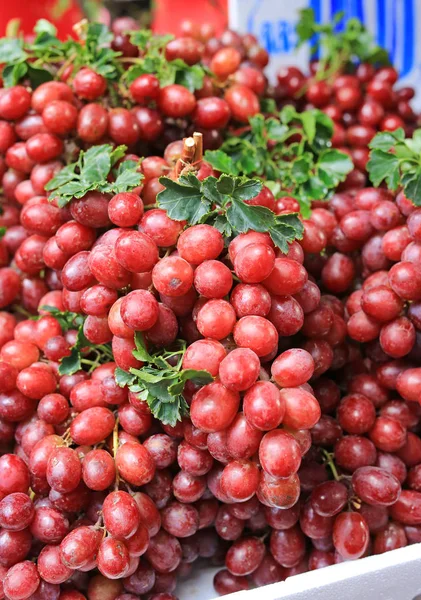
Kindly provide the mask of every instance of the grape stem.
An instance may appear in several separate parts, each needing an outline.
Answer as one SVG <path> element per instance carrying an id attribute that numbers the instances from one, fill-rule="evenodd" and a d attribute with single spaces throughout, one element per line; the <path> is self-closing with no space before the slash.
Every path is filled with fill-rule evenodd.
<path id="1" fill-rule="evenodd" d="M 112 448 L 113 456 L 114 460 L 115 460 L 119 445 L 119 434 L 118 436 L 119 420 L 117 416 L 116 419 L 113 431 L 112 444 Z M 116 467 L 115 484 L 115 489 L 117 490 L 119 489 L 120 479 L 118 470 Z"/>
<path id="2" fill-rule="evenodd" d="M 330 469 L 332 473 L 333 477 L 336 481 L 341 481 L 342 477 L 338 472 L 336 466 L 334 462 L 334 453 L 331 453 L 324 449 L 321 449 L 321 450 L 323 457 L 324 464 L 328 466 Z"/>
<path id="3" fill-rule="evenodd" d="M 175 171 L 177 178 L 189 172 L 199 170 L 203 157 L 203 133 L 195 132 L 192 137 L 184 138 L 183 141 L 183 149 L 181 155 L 176 164 Z"/>

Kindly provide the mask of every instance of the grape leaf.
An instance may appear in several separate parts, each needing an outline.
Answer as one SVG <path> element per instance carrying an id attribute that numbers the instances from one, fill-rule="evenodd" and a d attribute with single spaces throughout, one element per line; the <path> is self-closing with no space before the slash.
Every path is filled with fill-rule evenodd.
<path id="1" fill-rule="evenodd" d="M 130 160 L 130 164 L 118 169 L 115 181 L 108 181 L 113 165 L 124 156 L 126 146 L 119 146 L 115 149 L 109 144 L 97 146 L 93 146 L 85 152 L 81 151 L 77 161 L 65 167 L 52 179 L 46 184 L 45 188 L 50 194 L 50 198 L 57 198 L 60 207 L 64 206 L 74 198 L 82 198 L 88 191 L 95 190 L 105 193 L 119 193 L 129 191 L 138 186 L 143 178 L 138 169 L 138 164 Z"/>
<path id="2" fill-rule="evenodd" d="M 186 220 L 191 224 L 197 224 L 209 211 L 212 203 L 202 194 L 202 187 L 198 178 L 186 177 L 181 177 L 178 182 L 165 177 L 159 179 L 160 183 L 165 186 L 165 190 L 162 190 L 157 196 L 157 201 L 159 206 L 167 211 L 169 218 L 180 221 Z"/>
<path id="3" fill-rule="evenodd" d="M 231 174 L 238 174 L 234 165 L 232 157 L 225 152 L 221 150 L 217 150 L 211 151 L 207 150 L 205 154 L 205 160 L 216 170 L 222 173 Z"/>
<path id="4" fill-rule="evenodd" d="M 145 364 L 140 368 L 131 368 L 129 373 L 117 368 L 115 375 L 116 383 L 122 387 L 128 386 L 131 391 L 140 394 L 141 398 L 147 403 L 153 415 L 164 424 L 175 426 L 178 421 L 188 414 L 188 406 L 183 396 L 183 392 L 186 381 L 192 380 L 199 385 L 204 385 L 213 381 L 213 377 L 205 370 L 182 369 L 182 360 L 186 346 L 185 342 L 179 340 L 180 350 L 171 350 L 159 349 L 155 352 L 148 353 L 142 333 L 135 333 L 136 350 L 132 353 L 138 360 L 142 360 Z M 167 360 L 177 358 L 176 364 Z"/>
<path id="5" fill-rule="evenodd" d="M 332 192 L 353 168 L 352 162 L 346 154 L 331 148 L 331 140 L 333 133 L 333 123 L 329 117 L 317 108 L 299 113 L 293 105 L 286 105 L 277 115 L 266 118 L 262 115 L 256 115 L 250 119 L 250 128 L 246 128 L 238 135 L 227 138 L 219 150 L 206 152 L 205 159 L 217 170 L 226 175 L 243 175 L 262 178 L 264 183 L 272 181 L 278 194 L 293 195 L 299 202 L 304 216 L 310 216 L 311 199 L 328 200 Z M 231 194 L 232 181 L 221 178 L 218 188 L 221 193 Z M 224 226 L 219 219 L 218 226 L 222 232 Z M 291 140 L 292 136 L 299 137 L 300 141 Z"/>
<path id="6" fill-rule="evenodd" d="M 384 179 L 389 187 L 394 190 L 397 188 L 399 181 L 399 159 L 393 154 L 388 153 L 383 150 L 375 149 L 370 154 L 370 158 L 367 164 L 367 168 L 371 180 L 375 187 L 379 186 Z"/>
<path id="7" fill-rule="evenodd" d="M 133 351 L 133 355 L 139 360 L 143 362 L 153 362 L 152 356 L 148 353 L 143 335 L 142 333 L 136 332 L 135 336 L 135 340 L 136 350 Z"/>
<path id="8" fill-rule="evenodd" d="M 5 87 L 11 87 L 17 85 L 20 80 L 25 76 L 28 70 L 28 65 L 24 62 L 20 62 L 13 65 L 8 65 L 3 69 L 2 76 L 3 81 Z"/>
<path id="9" fill-rule="evenodd" d="M 205 222 L 214 226 L 225 236 L 229 238 L 233 234 L 245 233 L 250 230 L 269 233 L 275 244 L 284 252 L 288 252 L 288 243 L 303 236 L 303 225 L 296 214 L 281 215 L 277 216 L 271 211 L 264 207 L 247 204 L 248 201 L 256 197 L 262 189 L 260 180 L 223 174 L 217 179 L 211 176 L 201 181 L 192 173 L 180 178 L 178 182 L 162 176 L 159 181 L 167 188 L 158 194 L 157 199 L 158 205 L 166 210 L 171 218 L 178 220 L 185 220 L 191 225 L 201 222 Z"/>
<path id="10" fill-rule="evenodd" d="M 52 316 L 58 321 L 63 332 L 67 332 L 72 329 L 76 329 L 84 323 L 86 317 L 78 313 L 73 312 L 69 311 L 61 311 L 55 307 L 47 305 L 40 306 L 40 310 L 48 312 Z M 40 319 L 45 315 L 38 315 L 31 318 L 34 320 L 38 320 Z"/>
<path id="11" fill-rule="evenodd" d="M 353 163 L 350 157 L 346 154 L 334 149 L 324 151 L 320 156 L 317 162 L 317 171 L 320 178 L 328 188 L 336 187 L 340 182 L 344 180 L 346 176 L 353 168 Z"/>
<path id="12" fill-rule="evenodd" d="M 51 72 L 46 69 L 34 67 L 32 64 L 28 63 L 27 66 L 27 71 L 29 79 L 30 80 L 32 89 L 35 89 L 43 83 L 53 80 L 53 76 Z"/>
<path id="13" fill-rule="evenodd" d="M 292 214 L 275 216 L 273 212 L 266 208 L 261 206 L 251 206 L 233 197 L 232 202 L 227 210 L 227 219 L 233 231 L 237 233 L 245 233 L 250 230 L 269 233 L 275 245 L 284 253 L 288 253 L 288 243 L 301 238 L 303 234 L 303 226 L 300 220 L 296 214 Z"/>
<path id="14" fill-rule="evenodd" d="M 160 398 L 147 396 L 147 403 L 154 417 L 164 424 L 174 427 L 177 423 L 177 421 L 181 421 L 183 417 L 187 416 L 189 413 L 188 405 L 183 396 L 179 395 L 173 397 L 174 399 L 172 403 L 165 402 Z"/>
<path id="15" fill-rule="evenodd" d="M 338 72 L 346 72 L 356 63 L 391 64 L 386 51 L 375 43 L 372 34 L 366 30 L 360 19 L 352 18 L 345 21 L 343 12 L 338 12 L 329 23 L 317 23 L 313 8 L 306 8 L 300 11 L 300 18 L 296 26 L 297 40 L 297 48 L 310 40 L 312 53 L 318 51 L 321 57 L 315 77 L 319 80 L 328 79 Z"/>
<path id="16" fill-rule="evenodd" d="M 66 356 L 60 361 L 59 372 L 60 375 L 71 375 L 82 369 L 81 356 L 81 350 L 87 346 L 90 346 L 91 344 L 84 335 L 83 330 L 83 325 L 80 325 L 78 331 L 75 344 L 72 347 L 70 356 Z"/>
<path id="17" fill-rule="evenodd" d="M 57 29 L 52 23 L 45 19 L 39 19 L 36 24 L 34 28 L 34 32 L 38 34 L 46 33 L 54 37 L 57 35 Z"/>
<path id="18" fill-rule="evenodd" d="M 421 206 L 421 167 L 419 167 L 415 172 L 411 178 L 403 178 L 405 196 L 413 202 L 415 206 Z"/>
<path id="19" fill-rule="evenodd" d="M 134 384 L 136 377 L 135 375 L 124 370 L 118 367 L 117 367 L 114 374 L 115 379 L 118 386 L 123 387 L 129 386 Z"/>
<path id="20" fill-rule="evenodd" d="M 367 171 L 372 182 L 376 187 L 385 182 L 389 189 L 395 190 L 402 186 L 405 194 L 416 206 L 421 206 L 421 129 L 414 131 L 412 138 L 405 139 L 404 129 L 400 128 L 392 132 L 380 132 L 370 142 L 371 153 L 367 166 Z"/>
<path id="21" fill-rule="evenodd" d="M 14 64 L 26 60 L 27 56 L 28 56 L 24 49 L 23 39 L 19 38 L 10 38 L 6 37 L 0 39 L 0 63 L 3 63 L 7 65 Z"/>
<path id="22" fill-rule="evenodd" d="M 391 148 L 398 142 L 403 142 L 405 138 L 405 134 L 403 128 L 399 128 L 394 131 L 390 131 L 380 132 L 374 136 L 368 145 L 370 149 L 377 149 L 382 150 L 387 152 Z"/>

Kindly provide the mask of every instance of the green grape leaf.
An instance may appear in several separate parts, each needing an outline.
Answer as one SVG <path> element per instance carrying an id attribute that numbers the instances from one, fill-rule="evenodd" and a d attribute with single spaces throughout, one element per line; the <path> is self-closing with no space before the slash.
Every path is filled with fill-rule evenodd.
<path id="1" fill-rule="evenodd" d="M 180 178 L 178 182 L 166 177 L 160 177 L 159 182 L 166 187 L 157 196 L 157 200 L 159 207 L 166 210 L 170 218 L 179 221 L 186 220 L 191 224 L 197 224 L 209 211 L 212 203 L 203 196 L 201 182 L 194 176 L 189 175 Z"/>
<path id="2" fill-rule="evenodd" d="M 122 369 L 118 367 L 117 367 L 115 371 L 114 375 L 116 382 L 120 387 L 124 387 L 129 386 L 134 384 L 136 380 L 136 378 L 135 374 L 127 372 Z"/>
<path id="3" fill-rule="evenodd" d="M 421 206 L 421 167 L 418 167 L 413 175 L 412 173 L 410 178 L 405 176 L 402 179 L 404 187 L 404 191 L 405 195 L 408 199 L 412 201 L 415 206 Z"/>
<path id="4" fill-rule="evenodd" d="M 385 180 L 389 188 L 395 190 L 399 183 L 399 159 L 393 154 L 388 153 L 383 150 L 376 149 L 371 151 L 369 160 L 367 164 L 367 169 L 370 178 L 374 186 L 379 186 Z"/>
<path id="5" fill-rule="evenodd" d="M 370 149 L 376 149 L 386 151 L 386 152 L 395 146 L 396 142 L 403 142 L 405 138 L 405 134 L 403 128 L 399 128 L 394 131 L 390 131 L 380 132 L 375 135 L 372 139 L 368 145 Z"/>
<path id="6" fill-rule="evenodd" d="M 8 65 L 3 69 L 2 76 L 5 88 L 11 87 L 17 85 L 22 78 L 27 74 L 28 70 L 28 65 L 24 62 L 20 62 L 12 65 Z"/>
<path id="7" fill-rule="evenodd" d="M 209 150 L 205 152 L 204 159 L 216 170 L 222 173 L 231 174 L 238 174 L 234 165 L 232 157 L 222 150 Z"/>
<path id="8" fill-rule="evenodd" d="M 136 332 L 135 336 L 135 340 L 136 350 L 133 351 L 133 355 L 139 360 L 143 362 L 154 362 L 151 356 L 147 350 L 144 337 L 142 333 Z"/>
<path id="9" fill-rule="evenodd" d="M 325 151 L 321 154 L 317 163 L 317 169 L 319 177 L 325 184 L 329 188 L 337 186 L 340 182 L 345 180 L 346 176 L 353 168 L 353 163 L 348 155 L 335 149 Z"/>
<path id="10" fill-rule="evenodd" d="M 52 316 L 59 322 L 61 328 L 64 333 L 72 329 L 76 329 L 80 327 L 84 322 L 86 317 L 78 313 L 67 311 L 61 311 L 55 307 L 47 305 L 40 306 L 40 310 L 48 312 Z M 44 315 L 38 315 L 33 319 L 38 320 Z"/>
<path id="11" fill-rule="evenodd" d="M 75 344 L 71 349 L 71 355 L 65 357 L 60 361 L 59 372 L 60 375 L 71 375 L 82 369 L 81 357 L 81 350 L 92 345 L 89 341 L 85 336 L 83 332 L 83 323 L 79 327 L 77 335 Z"/>
<path id="12" fill-rule="evenodd" d="M 115 181 L 107 181 L 115 163 L 123 157 L 127 147 L 119 146 L 115 149 L 109 144 L 97 146 L 93 146 L 86 151 L 81 151 L 77 161 L 65 167 L 52 179 L 48 182 L 45 188 L 50 194 L 50 198 L 57 198 L 59 206 L 65 206 L 73 197 L 81 198 L 89 191 L 96 190 L 106 193 L 117 193 L 129 191 L 138 186 L 144 176 L 139 172 L 137 163 L 130 161 L 130 165 L 117 169 L 117 177 Z"/>
<path id="13" fill-rule="evenodd" d="M 213 377 L 206 371 L 189 369 L 185 371 L 181 369 L 183 355 L 187 344 L 183 340 L 178 340 L 180 349 L 172 351 L 160 348 L 150 354 L 146 347 L 142 333 L 135 333 L 136 350 L 132 353 L 138 360 L 142 360 L 145 364 L 140 368 L 131 368 L 129 373 L 120 369 L 116 370 L 115 377 L 117 384 L 122 387 L 128 386 L 131 391 L 137 393 L 142 400 L 146 401 L 153 415 L 163 423 L 174 426 L 179 421 L 188 414 L 188 406 L 183 396 L 183 392 L 186 381 L 192 380 L 199 385 L 205 385 L 213 381 Z M 173 360 L 170 364 L 168 359 L 178 357 L 175 366 Z"/>
<path id="14" fill-rule="evenodd" d="M 245 233 L 250 230 L 261 232 L 268 232 L 276 245 L 283 253 L 288 253 L 288 244 L 295 239 L 300 239 L 303 234 L 303 225 L 296 214 L 284 215 L 275 216 L 273 212 L 266 208 L 261 206 L 252 206 L 233 198 L 232 202 L 226 211 L 227 219 L 233 231 L 237 233 Z"/>
<path id="15" fill-rule="evenodd" d="M 14 64 L 26 60 L 27 56 L 28 56 L 24 48 L 23 40 L 20 38 L 10 38 L 6 37 L 0 39 L 0 63 L 7 65 Z"/>
<path id="16" fill-rule="evenodd" d="M 38 34 L 46 33 L 54 38 L 57 34 L 57 28 L 50 22 L 45 19 L 39 19 L 36 24 L 34 28 L 34 32 Z"/>

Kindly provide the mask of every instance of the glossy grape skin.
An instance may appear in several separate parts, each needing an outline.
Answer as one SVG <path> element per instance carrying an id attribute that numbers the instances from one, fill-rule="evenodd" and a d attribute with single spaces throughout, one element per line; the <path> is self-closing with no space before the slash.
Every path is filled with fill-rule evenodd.
<path id="1" fill-rule="evenodd" d="M 231 86 L 225 94 L 225 99 L 228 104 L 234 119 L 243 123 L 248 121 L 250 117 L 255 115 L 259 110 L 259 105 L 258 98 L 254 92 L 244 85 L 237 84 L 232 86 Z"/>
<path id="2" fill-rule="evenodd" d="M 260 361 L 257 355 L 251 350 L 247 348 L 238 348 L 231 351 L 221 362 L 219 366 L 219 376 L 222 384 L 229 389 L 239 392 L 249 389 L 256 381 L 260 372 Z"/>
<path id="3" fill-rule="evenodd" d="M 376 535 L 373 546 L 373 550 L 374 554 L 378 554 L 406 546 L 408 542 L 404 527 L 398 523 L 390 522 L 387 527 Z"/>
<path id="4" fill-rule="evenodd" d="M 84 483 L 91 489 L 97 491 L 105 490 L 111 486 L 115 479 L 115 470 L 114 461 L 109 453 L 101 449 L 96 449 L 87 453 L 82 464 L 82 475 Z"/>
<path id="5" fill-rule="evenodd" d="M 335 522 L 333 528 L 333 541 L 335 548 L 344 559 L 352 560 L 361 557 L 367 548 L 369 541 L 369 532 L 367 524 L 365 520 L 360 514 L 353 512 L 345 512 L 340 514 L 335 518 Z"/>
<path id="6" fill-rule="evenodd" d="M 194 396 L 191 406 L 191 418 L 194 425 L 200 429 L 209 433 L 219 431 L 229 426 L 233 420 L 237 412 L 240 400 L 238 393 L 229 390 L 219 383 L 215 382 L 207 385 L 200 389 Z"/>
<path id="7" fill-rule="evenodd" d="M 249 588 L 249 583 L 246 577 L 240 577 L 233 575 L 226 569 L 220 571 L 214 576 L 213 583 L 215 589 L 217 593 L 223 595 L 250 589 Z"/>
<path id="8" fill-rule="evenodd" d="M 300 481 L 297 473 L 286 479 L 273 478 L 264 471 L 263 470 L 256 494 L 260 502 L 266 506 L 273 508 L 288 509 L 294 506 L 298 501 L 300 493 Z"/>
<path id="9" fill-rule="evenodd" d="M 289 529 L 281 531 L 273 531 L 270 537 L 270 550 L 273 557 L 282 567 L 292 567 L 298 564 L 305 554 L 305 540 L 303 535 L 297 526 L 294 526 Z"/>
<path id="10" fill-rule="evenodd" d="M 161 512 L 162 526 L 168 533 L 178 538 L 189 537 L 197 532 L 199 524 L 199 515 L 197 511 L 193 506 L 176 502 L 172 502 L 165 507 Z"/>
<path id="11" fill-rule="evenodd" d="M 298 471 L 301 461 L 301 454 L 299 446 L 295 439 L 289 434 L 282 431 L 276 430 L 265 434 L 259 448 L 259 458 L 263 468 L 268 474 L 277 477 L 285 478 L 289 477 Z M 282 460 L 279 459 L 282 455 Z"/>
<path id="12" fill-rule="evenodd" d="M 303 533 L 312 539 L 324 539 L 330 535 L 331 535 L 334 521 L 333 517 L 329 516 L 330 517 L 321 516 L 315 511 L 311 502 L 307 502 L 302 509 L 300 519 L 300 526 Z"/>
<path id="13" fill-rule="evenodd" d="M 254 316 L 247 316 L 242 318 L 235 324 L 234 331 L 234 339 L 237 346 L 249 348 L 255 352 L 259 357 L 263 357 L 273 352 L 277 345 L 278 341 L 278 334 L 274 325 L 268 320 L 262 317 Z"/>
<path id="14" fill-rule="evenodd" d="M 44 581 L 54 584 L 60 584 L 67 580 L 74 571 L 68 567 L 61 561 L 60 552 L 60 546 L 46 545 L 41 551 L 38 560 L 38 570 L 40 575 Z"/>
<path id="15" fill-rule="evenodd" d="M 34 510 L 33 503 L 27 495 L 19 492 L 15 492 L 5 497 L 0 503 L 0 526 L 8 530 L 18 531 L 27 528 L 32 521 L 34 514 Z"/>
<path id="16" fill-rule="evenodd" d="M 119 579 L 125 576 L 128 570 L 130 557 L 127 547 L 123 541 L 115 539 L 111 537 L 107 537 L 101 541 L 98 551 L 97 561 L 99 571 L 109 579 Z"/>
<path id="17" fill-rule="evenodd" d="M 102 533 L 93 527 L 81 526 L 71 531 L 63 540 L 60 545 L 60 556 L 63 563 L 68 567 L 73 569 L 82 567 L 92 560 L 99 546 L 102 537 Z"/>
<path id="18" fill-rule="evenodd" d="M 298 388 L 283 388 L 280 393 L 285 402 L 285 412 L 283 422 L 285 425 L 293 429 L 309 429 L 315 425 L 319 419 L 321 412 L 320 407 L 316 399 L 312 394 L 305 390 L 297 387 Z"/>
<path id="19" fill-rule="evenodd" d="M 353 473 L 357 468 L 365 466 L 374 465 L 376 460 L 377 455 L 375 446 L 371 441 L 364 437 L 358 436 L 346 436 L 337 442 L 334 449 L 335 453 L 335 461 L 337 465 Z"/>
<path id="20" fill-rule="evenodd" d="M 294 348 L 283 353 L 276 358 L 272 365 L 271 370 L 272 375 L 276 382 L 281 387 L 286 387 L 290 388 L 297 387 L 308 381 L 311 377 L 314 371 L 314 361 L 310 354 L 304 350 Z"/>
<path id="21" fill-rule="evenodd" d="M 10 600 L 23 600 L 33 594 L 36 590 L 40 581 L 38 573 L 35 564 L 29 561 L 25 561 L 15 565 L 9 569 L 3 582 L 4 592 Z"/>
<path id="22" fill-rule="evenodd" d="M 151 538 L 158 532 L 160 528 L 161 522 L 160 514 L 156 506 L 150 497 L 144 493 L 140 492 L 136 492 L 133 497 L 139 509 L 141 521 L 147 528 Z"/>
<path id="23" fill-rule="evenodd" d="M 137 569 L 133 574 L 124 579 L 124 588 L 129 592 L 133 594 L 143 594 L 149 592 L 153 588 L 155 581 L 155 571 L 149 564 L 144 561 L 140 561 Z"/>
<path id="24" fill-rule="evenodd" d="M 268 431 L 277 427 L 282 421 L 285 411 L 285 401 L 281 396 L 277 387 L 270 382 L 263 381 L 259 381 L 252 386 L 245 394 L 243 402 L 243 409 L 246 418 L 253 427 L 264 431 Z"/>
<path id="25" fill-rule="evenodd" d="M 397 521 L 406 525 L 421 525 L 421 495 L 419 492 L 412 490 L 403 490 L 397 502 L 389 509 L 391 517 Z"/>
<path id="26" fill-rule="evenodd" d="M 60 511 L 47 507 L 37 507 L 30 528 L 32 535 L 37 539 L 46 544 L 60 543 L 65 536 L 69 531 L 69 521 Z"/>
<path id="27" fill-rule="evenodd" d="M 400 422 L 386 416 L 379 416 L 376 420 L 369 434 L 370 438 L 375 444 L 378 449 L 387 452 L 393 452 L 398 450 L 404 446 L 406 439 L 406 430 Z"/>
<path id="28" fill-rule="evenodd" d="M 369 504 L 388 506 L 395 503 L 399 496 L 401 491 L 400 484 L 394 475 L 376 467 L 371 467 L 367 466 L 356 470 L 353 475 L 352 481 L 353 487 L 357 495 L 365 502 Z"/>
<path id="29" fill-rule="evenodd" d="M 348 497 L 348 493 L 346 487 L 339 482 L 333 481 L 327 481 L 316 486 L 313 490 L 310 499 L 313 508 L 317 514 L 326 517 L 332 517 L 339 513 L 345 507 Z"/>
<path id="30" fill-rule="evenodd" d="M 360 394 L 352 394 L 343 398 L 338 408 L 338 421 L 342 428 L 349 433 L 359 435 L 368 431 L 369 431 L 374 424 L 376 416 L 374 405 L 372 403 L 367 397 Z"/>
<path id="31" fill-rule="evenodd" d="M 242 576 L 249 575 L 258 568 L 263 558 L 265 551 L 264 543 L 257 538 L 243 538 L 243 539 L 234 543 L 229 550 L 225 559 L 225 563 L 228 569 L 233 575 Z"/>
<path id="32" fill-rule="evenodd" d="M 149 562 L 155 569 L 161 573 L 171 572 L 176 569 L 180 562 L 182 553 L 181 546 L 177 539 L 163 530 L 161 530 L 158 534 L 151 539 L 150 545 L 146 553 Z"/>

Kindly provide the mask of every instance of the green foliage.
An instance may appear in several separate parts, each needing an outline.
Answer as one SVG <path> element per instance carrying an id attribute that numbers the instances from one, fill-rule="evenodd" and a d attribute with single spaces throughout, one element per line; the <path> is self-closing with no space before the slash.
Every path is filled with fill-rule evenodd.
<path id="1" fill-rule="evenodd" d="M 65 333 L 72 329 L 78 329 L 84 323 L 85 317 L 82 315 L 74 312 L 66 311 L 61 311 L 55 307 L 47 305 L 44 305 L 39 308 L 43 311 L 46 311 L 58 321 L 63 332 Z M 38 315 L 32 319 L 37 320 L 41 319 L 44 315 Z"/>
<path id="2" fill-rule="evenodd" d="M 352 162 L 347 155 L 331 147 L 331 140 L 333 133 L 333 124 L 330 118 L 319 110 L 311 110 L 298 113 L 293 106 L 285 106 L 278 115 L 265 118 L 261 113 L 251 118 L 249 129 L 239 136 L 228 137 L 219 150 L 206 152 L 205 158 L 216 170 L 226 174 L 257 176 L 265 180 L 265 184 L 278 196 L 287 194 L 297 198 L 300 204 L 302 216 L 309 217 L 311 200 L 327 200 L 337 186 L 353 168 Z"/>
<path id="3" fill-rule="evenodd" d="M 203 385 L 213 381 L 213 377 L 205 370 L 182 369 L 182 361 L 186 346 L 185 342 L 179 341 L 179 349 L 169 351 L 162 349 L 150 354 L 146 346 L 142 334 L 136 333 L 135 338 L 136 348 L 133 352 L 134 357 L 145 364 L 140 369 L 132 368 L 127 372 L 119 368 L 116 369 L 115 378 L 118 385 L 122 387 L 128 387 L 133 392 L 137 393 L 140 399 L 147 403 L 153 415 L 164 424 L 175 426 L 178 421 L 188 414 L 188 405 L 183 396 L 183 391 L 186 381 L 191 380 Z"/>
<path id="4" fill-rule="evenodd" d="M 288 252 L 288 243 L 301 238 L 303 233 L 303 226 L 296 213 L 276 216 L 272 211 L 264 207 L 250 205 L 245 202 L 256 197 L 262 189 L 260 180 L 223 174 L 217 179 L 212 176 L 201 181 L 192 173 L 180 177 L 177 182 L 166 177 L 161 177 L 159 182 L 166 188 L 157 195 L 158 206 L 166 210 L 170 218 L 180 221 L 185 220 L 191 225 L 206 223 L 214 226 L 227 238 L 252 230 L 269 233 L 273 241 L 284 253 Z"/>
<path id="5" fill-rule="evenodd" d="M 104 193 L 119 193 L 132 190 L 140 184 L 143 176 L 137 169 L 138 165 L 133 161 L 122 162 L 112 174 L 113 166 L 125 155 L 126 146 L 119 146 L 114 149 L 109 143 L 97 146 L 93 146 L 86 151 L 81 151 L 77 161 L 64 167 L 54 178 L 49 181 L 45 188 L 50 193 L 50 197 L 58 198 L 58 206 L 64 206 L 74 198 L 82 198 L 87 192 L 95 190 Z M 114 181 L 107 181 L 111 173 L 114 177 Z"/>
<path id="6" fill-rule="evenodd" d="M 86 316 L 74 312 L 66 311 L 61 311 L 52 306 L 44 305 L 40 310 L 46 311 L 58 321 L 64 334 L 70 330 L 77 330 L 77 335 L 75 344 L 70 348 L 70 355 L 61 359 L 59 369 L 59 375 L 72 375 L 83 368 L 83 356 L 87 354 L 93 354 L 97 360 L 88 362 L 96 366 L 102 362 L 106 362 L 112 359 L 112 355 L 111 348 L 105 345 L 96 345 L 91 343 L 85 336 L 83 332 L 83 327 Z M 43 315 L 37 315 L 31 319 L 36 320 L 41 319 Z"/>
<path id="7" fill-rule="evenodd" d="M 168 42 L 174 38 L 170 35 L 158 36 L 147 30 L 135 31 L 130 33 L 131 42 L 139 47 L 142 51 L 142 57 L 137 60 L 125 73 L 122 80 L 128 84 L 133 82 L 139 76 L 145 74 L 154 74 L 158 79 L 162 87 L 176 83 L 185 87 L 192 92 L 203 87 L 203 79 L 207 71 L 202 65 L 196 64 L 191 66 L 186 64 L 182 59 L 178 59 L 171 61 L 166 60 L 165 55 L 165 48 Z"/>
<path id="8" fill-rule="evenodd" d="M 412 201 L 416 206 L 421 206 L 421 129 L 416 130 L 411 138 L 405 139 L 405 133 L 401 127 L 392 132 L 382 132 L 377 134 L 369 144 L 371 150 L 367 168 L 372 183 L 377 187 L 384 181 L 389 189 L 396 190 L 402 186 L 406 197 Z"/>
<path id="9" fill-rule="evenodd" d="M 40 19 L 34 29 L 35 36 L 32 42 L 24 42 L 22 38 L 0 38 L 0 63 L 4 63 L 3 76 L 6 87 L 15 85 L 27 76 L 33 88 L 54 78 L 58 72 L 59 65 L 63 63 L 72 64 L 73 70 L 73 76 L 82 66 L 88 66 L 111 81 L 116 81 L 122 74 L 124 70 L 122 64 L 117 60 L 122 54 L 112 50 L 110 45 L 113 35 L 105 25 L 98 23 L 85 23 L 81 28 L 79 40 L 69 39 L 63 42 L 57 38 L 57 30 L 51 23 L 44 19 Z"/>
<path id="10" fill-rule="evenodd" d="M 375 44 L 371 33 L 367 31 L 362 22 L 355 18 L 351 18 L 344 22 L 344 13 L 340 12 L 335 15 L 331 22 L 324 24 L 317 23 L 313 9 L 307 8 L 300 11 L 300 19 L 296 27 L 298 38 L 298 47 L 307 42 L 312 41 L 312 51 L 318 50 L 322 56 L 316 77 L 316 79 L 327 79 L 341 70 L 359 62 L 367 62 L 378 65 L 386 65 L 391 64 L 386 50 Z M 339 23 L 343 25 L 342 31 L 336 30 Z"/>

